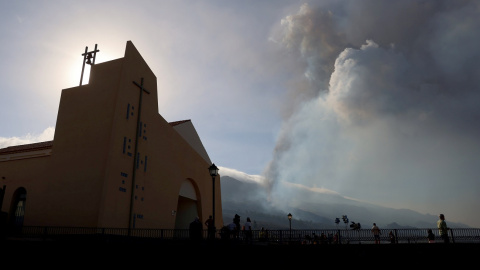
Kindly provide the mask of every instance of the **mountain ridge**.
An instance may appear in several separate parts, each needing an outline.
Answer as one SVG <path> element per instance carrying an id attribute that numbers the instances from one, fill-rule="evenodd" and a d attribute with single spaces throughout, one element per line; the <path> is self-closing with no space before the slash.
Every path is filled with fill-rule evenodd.
<path id="1" fill-rule="evenodd" d="M 345 198 L 337 194 L 321 194 L 308 190 L 294 190 L 298 195 L 295 199 L 297 205 L 285 210 L 280 209 L 269 201 L 266 186 L 253 181 L 243 181 L 230 176 L 221 176 L 221 190 L 224 225 L 228 225 L 236 214 L 240 215 L 242 220 L 251 217 L 254 229 L 266 228 L 271 229 L 288 229 L 290 225 L 286 214 L 292 213 L 292 228 L 301 229 L 325 229 L 348 228 L 352 222 L 360 223 L 363 228 L 370 228 L 374 222 L 383 229 L 422 228 L 436 228 L 437 215 L 424 214 L 408 209 L 395 209 L 357 201 Z M 449 221 L 448 226 L 454 228 L 470 228 L 466 225 Z M 347 224 L 342 219 L 343 214 L 347 216 Z M 334 223 L 336 218 L 340 220 L 339 224 Z"/>

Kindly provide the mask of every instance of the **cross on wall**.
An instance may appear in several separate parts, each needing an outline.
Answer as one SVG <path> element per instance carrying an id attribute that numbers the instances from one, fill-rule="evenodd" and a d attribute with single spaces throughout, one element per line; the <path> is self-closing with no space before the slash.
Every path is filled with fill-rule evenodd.
<path id="1" fill-rule="evenodd" d="M 139 103 L 138 107 L 137 124 L 135 136 L 135 137 L 134 159 L 133 164 L 132 181 L 131 192 L 130 209 L 129 220 L 129 229 L 134 227 L 133 222 L 133 215 L 134 217 L 133 208 L 134 199 L 135 181 L 136 171 L 137 167 L 136 166 L 138 155 L 138 137 L 142 134 L 138 134 L 141 129 L 141 111 L 143 92 L 150 94 L 148 90 L 144 88 L 144 79 L 142 76 L 140 84 L 134 81 L 133 82 L 140 90 Z M 130 229 L 129 232 L 130 234 Z"/>

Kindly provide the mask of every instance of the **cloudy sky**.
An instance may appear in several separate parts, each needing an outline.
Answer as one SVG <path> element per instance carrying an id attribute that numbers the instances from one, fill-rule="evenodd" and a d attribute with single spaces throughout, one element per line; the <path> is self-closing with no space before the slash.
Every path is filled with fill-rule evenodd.
<path id="1" fill-rule="evenodd" d="M 0 147 L 53 139 L 61 90 L 79 85 L 84 50 L 87 45 L 91 51 L 98 44 L 96 64 L 123 57 L 126 43 L 130 39 L 157 76 L 159 112 L 167 121 L 191 119 L 211 158 L 225 174 L 241 173 L 268 182 L 273 201 L 287 201 L 293 205 L 295 196 L 280 183 L 290 183 L 323 192 L 333 192 L 356 199 L 394 208 L 405 208 L 431 214 L 445 213 L 446 219 L 480 228 L 480 215 L 478 211 L 480 187 L 480 35 L 480 1 L 371 1 L 300 1 L 294 0 L 258 1 L 142 1 L 67 1 L 16 0 L 0 2 L 0 34 L 2 41 L 0 55 Z"/>

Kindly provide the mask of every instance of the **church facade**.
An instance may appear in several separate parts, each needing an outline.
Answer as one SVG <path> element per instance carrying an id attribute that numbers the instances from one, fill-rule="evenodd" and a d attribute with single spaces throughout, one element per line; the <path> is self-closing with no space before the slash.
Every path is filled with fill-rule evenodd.
<path id="1" fill-rule="evenodd" d="M 212 214 L 212 206 L 215 210 L 215 224 L 218 229 L 223 224 L 219 174 L 213 179 L 208 170 L 212 163 L 190 119 L 168 123 L 158 112 L 158 106 L 156 77 L 131 41 L 127 41 L 124 57 L 91 66 L 89 83 L 62 90 L 53 141 L 49 141 L 0 149 L 0 205 L 4 225 L 16 227 L 27 226 L 48 226 L 118 228 L 186 229 L 191 221 L 197 216 L 204 221 Z"/>

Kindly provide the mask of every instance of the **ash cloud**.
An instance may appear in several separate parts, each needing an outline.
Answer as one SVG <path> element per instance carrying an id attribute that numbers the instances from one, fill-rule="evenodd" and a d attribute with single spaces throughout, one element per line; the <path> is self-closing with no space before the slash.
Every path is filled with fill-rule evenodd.
<path id="1" fill-rule="evenodd" d="M 283 19 L 274 39 L 302 63 L 302 70 L 297 70 L 300 79 L 290 90 L 285 101 L 285 117 L 270 164 L 263 173 L 269 184 L 271 201 L 278 203 L 288 201 L 291 207 L 300 204 L 302 199 L 291 189 L 285 188 L 284 182 L 299 184 L 313 188 L 328 189 L 346 196 L 394 208 L 407 208 L 424 213 L 438 214 L 443 213 L 452 220 L 479 227 L 480 220 L 476 206 L 479 202 L 480 148 L 480 99 L 479 88 L 480 36 L 475 34 L 480 25 L 480 3 L 476 1 L 335 1 L 301 5 L 297 13 Z"/>

